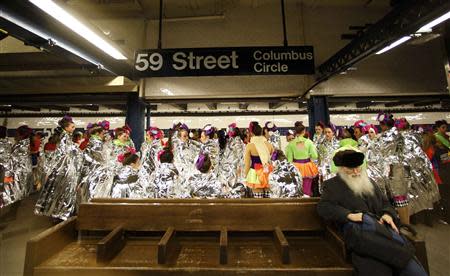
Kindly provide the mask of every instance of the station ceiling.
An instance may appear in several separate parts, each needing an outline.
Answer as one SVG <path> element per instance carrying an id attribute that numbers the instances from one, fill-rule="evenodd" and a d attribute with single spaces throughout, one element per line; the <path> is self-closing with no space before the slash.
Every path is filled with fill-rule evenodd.
<path id="1" fill-rule="evenodd" d="M 118 62 L 109 60 L 84 43 L 80 47 L 103 60 L 110 66 L 110 71 L 104 70 L 64 50 L 55 50 L 24 30 L 2 21 L 0 27 L 9 34 L 0 43 L 0 96 L 24 94 L 52 94 L 59 95 L 79 93 L 123 93 L 139 91 L 146 101 L 154 103 L 168 100 L 213 99 L 218 103 L 221 99 L 236 100 L 261 98 L 273 103 L 275 98 L 288 98 L 290 102 L 304 93 L 314 82 L 314 76 L 227 77 L 179 78 L 151 78 L 140 81 L 132 77 L 134 51 L 144 48 L 155 48 L 158 35 L 156 31 L 159 17 L 159 0 L 60 0 L 55 2 L 70 10 L 123 51 L 128 57 L 127 61 Z M 355 102 L 369 102 L 364 99 L 358 100 L 359 96 L 387 97 L 398 96 L 402 101 L 406 95 L 412 95 L 423 102 L 423 96 L 433 96 L 445 102 L 448 94 L 442 60 L 441 37 L 444 30 L 436 29 L 433 38 L 419 43 L 407 45 L 386 56 L 371 56 L 342 74 L 336 75 L 313 89 L 313 94 L 337 97 L 355 98 Z M 163 47 L 208 47 L 231 46 L 246 46 L 239 35 L 232 33 L 236 27 L 228 22 L 245 18 L 245 11 L 254 10 L 261 13 L 261 24 L 263 31 L 254 29 L 258 35 L 249 40 L 249 44 L 263 46 L 283 41 L 277 26 L 267 31 L 268 37 L 264 37 L 264 28 L 273 22 L 280 21 L 278 1 L 266 0 L 164 0 L 163 25 Z M 316 67 L 351 41 L 340 38 L 343 34 L 351 33 L 350 26 L 362 26 L 373 23 L 391 11 L 397 1 L 381 0 L 296 0 L 287 2 L 288 35 L 293 44 L 310 44 L 316 47 Z M 10 4 L 17 10 L 25 6 L 24 16 L 39 27 L 47 27 L 70 40 L 77 41 L 76 35 L 64 34 L 64 29 L 54 23 L 37 10 L 33 10 L 24 0 L 6 2 L 0 6 Z M 183 26 L 187 26 L 189 30 L 207 27 L 210 32 L 221 30 L 227 37 L 216 42 L 213 34 L 211 41 L 200 41 L 201 35 L 183 33 Z M 417 82 L 417 69 L 405 65 L 411 60 L 412 55 L 423 70 L 421 74 L 424 81 Z M 172 98 L 160 93 L 160 88 L 169 86 L 178 92 Z M 233 14 L 242 10 L 244 16 Z M 315 29 L 300 26 L 314 25 Z M 264 18 L 271 14 L 276 14 L 271 18 Z M 227 34 L 227 26 L 233 31 Z M 396 99 L 387 98 L 396 103 Z M 46 21 L 38 20 L 43 17 Z"/>

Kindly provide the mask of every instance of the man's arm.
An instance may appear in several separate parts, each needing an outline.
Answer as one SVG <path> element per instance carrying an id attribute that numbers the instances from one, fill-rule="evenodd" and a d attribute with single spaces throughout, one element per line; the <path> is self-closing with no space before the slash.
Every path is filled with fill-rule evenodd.
<path id="1" fill-rule="evenodd" d="M 318 214 L 324 219 L 328 221 L 336 222 L 340 224 L 343 224 L 349 221 L 347 217 L 353 212 L 339 205 L 335 197 L 333 191 L 332 192 L 329 186 L 335 184 L 331 181 L 326 181 L 324 184 L 324 188 L 323 193 L 317 207 Z"/>

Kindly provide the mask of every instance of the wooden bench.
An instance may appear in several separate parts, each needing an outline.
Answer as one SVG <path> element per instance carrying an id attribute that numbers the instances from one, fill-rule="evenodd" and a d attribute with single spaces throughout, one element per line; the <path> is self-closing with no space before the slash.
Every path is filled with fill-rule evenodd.
<path id="1" fill-rule="evenodd" d="M 173 275 L 276 275 L 352 275 L 353 269 L 346 259 L 346 252 L 341 238 L 330 228 L 324 225 L 316 213 L 317 199 L 249 199 L 229 200 L 163 199 L 132 200 L 98 199 L 80 206 L 78 217 L 74 217 L 47 230 L 28 242 L 26 255 L 24 275 Z"/>

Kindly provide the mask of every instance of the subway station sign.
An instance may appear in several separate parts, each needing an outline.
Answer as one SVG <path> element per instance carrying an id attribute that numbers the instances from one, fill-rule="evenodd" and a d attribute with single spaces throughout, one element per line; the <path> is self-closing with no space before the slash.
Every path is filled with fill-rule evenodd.
<path id="1" fill-rule="evenodd" d="M 167 77 L 200 76 L 221 76 L 244 75 L 301 75 L 314 74 L 314 54 L 312 46 L 295 46 L 293 47 L 244 47 L 222 48 L 196 48 L 174 49 L 153 49 L 139 50 L 135 55 L 135 60 L 134 65 L 136 77 Z"/>

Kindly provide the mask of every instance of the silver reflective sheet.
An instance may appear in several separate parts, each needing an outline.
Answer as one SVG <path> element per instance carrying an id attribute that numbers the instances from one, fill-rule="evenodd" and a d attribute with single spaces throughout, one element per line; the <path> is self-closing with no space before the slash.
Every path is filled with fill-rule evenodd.
<path id="1" fill-rule="evenodd" d="M 277 130 L 273 132 L 268 132 L 270 133 L 269 140 L 268 138 L 269 143 L 273 146 L 275 150 L 280 150 L 281 148 L 281 136 L 279 131 Z"/>
<path id="2" fill-rule="evenodd" d="M 178 195 L 180 183 L 180 179 L 176 168 L 173 163 L 161 163 L 156 169 L 150 176 L 148 183 L 147 190 L 147 196 L 157 198 L 175 198 L 182 197 L 182 195 Z"/>
<path id="3" fill-rule="evenodd" d="M 95 197 L 100 197 L 96 193 L 104 190 L 107 186 L 111 186 L 110 183 L 113 177 L 111 173 L 111 167 L 108 161 L 108 155 L 105 155 L 104 144 L 102 140 L 91 137 L 87 146 L 83 153 L 84 160 L 81 172 L 80 190 L 81 196 L 81 202 L 86 202 Z"/>
<path id="4" fill-rule="evenodd" d="M 54 156 L 55 164 L 46 181 L 42 188 L 40 195 L 35 207 L 35 214 L 49 216 L 65 220 L 74 214 L 76 203 L 76 190 L 79 180 L 78 178 L 82 163 L 82 155 L 78 145 L 72 142 L 72 137 L 66 132 L 61 133 L 61 139 L 54 153 Z"/>
<path id="5" fill-rule="evenodd" d="M 159 152 L 164 149 L 163 148 L 163 147 L 160 139 L 154 139 L 156 140 L 149 141 L 145 141 L 141 146 L 141 163 L 143 167 L 143 169 L 145 169 L 149 175 L 152 174 L 155 169 L 159 165 L 159 161 L 157 157 Z"/>
<path id="6" fill-rule="evenodd" d="M 13 145 L 11 155 L 13 172 L 14 184 L 20 191 L 19 199 L 27 197 L 33 189 L 32 176 L 32 164 L 30 152 L 30 139 L 27 138 L 20 141 Z"/>
<path id="7" fill-rule="evenodd" d="M 12 144 L 7 138 L 2 138 L 0 141 L 0 164 L 3 168 L 4 176 L 6 178 L 12 178 L 14 171 L 12 167 L 12 160 L 11 156 Z M 4 207 L 17 201 L 20 199 L 21 192 L 20 187 L 16 187 L 17 182 L 12 182 L 4 183 L 2 178 L 3 187 L 0 187 L 0 208 Z"/>
<path id="8" fill-rule="evenodd" d="M 220 182 L 224 184 L 224 193 L 232 197 L 241 197 L 245 195 L 238 192 L 241 187 L 237 183 L 243 183 L 244 179 L 244 159 L 245 145 L 240 137 L 234 137 L 229 139 L 223 152 L 220 157 L 219 164 L 217 172 Z"/>
<path id="9" fill-rule="evenodd" d="M 202 143 L 201 146 L 201 152 L 208 154 L 211 161 L 212 166 L 211 170 L 216 171 L 217 171 L 217 167 L 219 162 L 219 159 L 220 147 L 218 143 L 218 140 L 214 139 L 209 139 L 206 143 Z"/>
<path id="10" fill-rule="evenodd" d="M 359 139 L 360 142 L 359 149 L 365 153 L 367 165 L 367 173 L 370 180 L 378 186 L 384 195 L 388 197 L 387 191 L 387 187 L 389 179 L 385 173 L 385 169 L 386 167 L 382 151 L 380 147 L 381 143 L 380 143 L 378 138 L 371 140 L 368 135 L 365 135 Z"/>
<path id="11" fill-rule="evenodd" d="M 332 160 L 334 153 L 339 147 L 339 141 L 333 136 L 331 140 L 326 139 L 322 139 L 320 145 L 319 143 L 317 147 L 318 151 L 318 168 L 320 177 L 319 190 L 322 194 L 322 186 L 323 182 L 334 177 L 336 174 L 331 172 L 331 168 Z"/>
<path id="12" fill-rule="evenodd" d="M 189 193 L 192 198 L 217 198 L 222 197 L 222 185 L 218 179 L 215 173 L 211 171 L 207 173 L 202 173 L 197 170 L 186 179 L 184 184 L 180 185 L 188 189 Z"/>
<path id="13" fill-rule="evenodd" d="M 412 130 L 409 130 L 401 132 L 404 141 L 403 154 L 403 163 L 407 169 L 411 179 L 408 196 L 410 201 L 410 213 L 413 214 L 423 210 L 433 208 L 433 203 L 438 201 L 440 198 L 437 184 L 434 178 L 434 175 L 432 171 L 432 165 L 421 146 L 422 145 L 421 134 Z"/>
<path id="14" fill-rule="evenodd" d="M 320 135 L 314 134 L 313 140 L 312 140 L 314 144 L 316 147 L 317 148 L 325 139 L 325 135 L 323 134 Z"/>
<path id="15" fill-rule="evenodd" d="M 144 184 L 144 179 L 140 175 L 140 170 L 136 169 L 129 165 L 121 167 L 118 171 L 114 178 L 111 195 L 112 198 L 145 198 L 146 194 Z"/>
<path id="16" fill-rule="evenodd" d="M 286 160 L 281 161 L 276 159 L 273 163 L 274 168 L 272 172 L 269 176 L 269 182 L 271 194 L 270 197 L 275 198 L 283 198 L 302 197 L 302 177 L 299 172 L 297 168 L 291 163 Z"/>
<path id="17" fill-rule="evenodd" d="M 177 169 L 179 173 L 180 178 L 184 181 L 196 168 L 194 163 L 200 151 L 200 143 L 194 140 L 189 140 L 186 142 L 182 142 L 180 139 L 176 138 L 173 141 L 174 164 Z"/>

